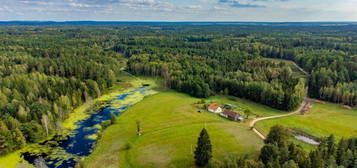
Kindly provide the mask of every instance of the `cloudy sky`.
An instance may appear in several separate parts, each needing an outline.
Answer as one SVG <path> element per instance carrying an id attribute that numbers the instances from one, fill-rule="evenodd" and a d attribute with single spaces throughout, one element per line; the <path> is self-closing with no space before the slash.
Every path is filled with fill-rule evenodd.
<path id="1" fill-rule="evenodd" d="M 0 0 L 0 20 L 4 21 L 9 20 L 26 20 L 57 21 L 80 20 L 117 21 L 357 21 L 357 0 Z"/>

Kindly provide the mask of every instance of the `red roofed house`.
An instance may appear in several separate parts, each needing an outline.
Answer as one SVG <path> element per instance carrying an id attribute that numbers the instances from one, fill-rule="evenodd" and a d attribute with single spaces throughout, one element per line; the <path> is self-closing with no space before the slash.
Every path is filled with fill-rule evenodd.
<path id="1" fill-rule="evenodd" d="M 215 113 L 221 113 L 222 112 L 222 108 L 215 104 L 210 104 L 208 107 L 208 111 Z"/>
<path id="2" fill-rule="evenodd" d="M 243 117 L 242 117 L 237 113 L 231 110 L 225 109 L 227 110 L 225 110 L 221 113 L 220 114 L 221 116 L 227 118 L 231 120 L 238 121 L 243 121 Z"/>

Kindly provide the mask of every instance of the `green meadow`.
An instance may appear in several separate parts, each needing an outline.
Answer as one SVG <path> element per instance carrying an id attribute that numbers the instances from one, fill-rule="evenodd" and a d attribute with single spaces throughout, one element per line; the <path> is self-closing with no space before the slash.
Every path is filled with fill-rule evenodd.
<path id="1" fill-rule="evenodd" d="M 208 131 L 213 145 L 213 162 L 220 162 L 232 156 L 245 155 L 256 156 L 263 144 L 263 141 L 249 129 L 249 119 L 241 123 L 229 121 L 217 115 L 201 109 L 201 105 L 196 104 L 201 100 L 187 95 L 173 91 L 164 91 L 155 95 L 147 97 L 143 100 L 129 109 L 117 118 L 116 124 L 112 125 L 104 131 L 92 155 L 83 162 L 85 166 L 90 168 L 99 167 L 187 167 L 194 167 L 193 152 L 195 148 L 198 135 L 201 129 L 205 127 Z M 271 126 L 281 124 L 290 128 L 297 128 L 309 134 L 320 137 L 334 134 L 338 137 L 348 137 L 356 135 L 357 125 L 355 122 L 357 118 L 357 110 L 347 110 L 336 104 L 320 104 L 314 103 L 312 108 L 308 114 L 304 115 L 291 116 L 283 118 L 261 121 L 257 123 L 257 128 L 267 134 Z M 249 109 L 253 113 L 250 118 L 258 116 L 270 116 L 282 114 L 287 112 L 277 110 L 246 100 L 228 96 L 213 96 L 205 100 L 206 103 L 231 104 L 239 106 L 234 110 L 242 114 L 244 109 Z M 143 135 L 138 137 L 136 134 L 136 121 L 140 121 Z M 313 147 L 291 138 L 292 141 L 301 145 L 308 150 L 314 149 Z"/>
<path id="2" fill-rule="evenodd" d="M 357 110 L 351 110 L 343 108 L 339 104 L 325 103 L 327 104 L 313 103 L 313 106 L 310 110 L 308 114 L 304 115 L 290 116 L 291 117 L 273 119 L 269 120 L 260 121 L 255 125 L 266 135 L 271 127 L 276 124 L 280 124 L 290 128 L 294 128 L 305 132 L 314 136 L 319 137 L 327 136 L 331 134 L 335 135 L 339 138 L 357 136 Z"/>
<path id="3" fill-rule="evenodd" d="M 230 121 L 212 113 L 207 112 L 199 109 L 196 103 L 200 100 L 187 95 L 172 91 L 166 91 L 155 95 L 147 97 L 142 101 L 130 108 L 117 118 L 116 124 L 112 125 L 104 131 L 92 155 L 85 160 L 85 167 L 107 167 L 105 168 L 116 167 L 194 167 L 193 153 L 199 133 L 202 128 L 206 128 L 210 136 L 213 147 L 213 160 L 218 162 L 223 160 L 232 155 L 241 155 L 246 154 L 256 156 L 263 144 L 262 140 L 250 130 L 247 124 Z M 140 121 L 142 129 L 142 136 L 136 136 L 136 121 Z M 218 97 L 212 97 L 207 101 L 221 101 L 226 103 L 234 100 L 223 99 Z"/>

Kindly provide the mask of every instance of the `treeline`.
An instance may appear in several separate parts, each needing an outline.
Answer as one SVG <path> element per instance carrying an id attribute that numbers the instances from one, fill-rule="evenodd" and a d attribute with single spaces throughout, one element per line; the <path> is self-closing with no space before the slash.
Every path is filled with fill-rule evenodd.
<path id="1" fill-rule="evenodd" d="M 357 61 L 357 33 L 354 26 L 338 27 L 301 26 L 289 27 L 277 26 L 273 27 L 259 26 L 240 26 L 228 25 L 220 26 L 216 25 L 208 26 L 183 26 L 173 27 L 169 25 L 162 27 L 154 32 L 149 31 L 145 31 L 138 35 L 122 38 L 113 48 L 114 51 L 124 53 L 125 56 L 130 58 L 137 71 L 146 71 L 138 74 L 154 75 L 152 73 L 161 75 L 160 70 L 161 66 L 156 68 L 157 72 L 152 71 L 148 71 L 149 66 L 139 70 L 140 66 L 150 65 L 153 61 L 156 67 L 161 64 L 167 64 L 171 72 L 175 73 L 178 64 L 193 64 L 196 66 L 200 66 L 204 69 L 210 68 L 208 74 L 217 71 L 223 72 L 219 76 L 226 78 L 223 74 L 240 71 L 245 72 L 242 68 L 246 61 L 264 57 L 290 60 L 295 62 L 306 71 L 311 74 L 307 79 L 308 95 L 313 98 L 321 99 L 353 106 L 357 104 L 356 99 Z M 174 80 L 181 78 L 172 85 L 175 89 L 189 93 L 192 95 L 201 97 L 208 95 L 210 91 L 217 92 L 209 83 L 209 79 L 207 74 L 201 79 L 197 75 L 202 76 L 201 69 L 194 73 L 192 69 L 197 70 L 186 65 L 182 68 L 190 68 L 184 77 L 177 77 L 173 75 Z M 206 90 L 207 83 L 211 90 L 201 94 L 200 90 Z M 331 89 L 326 88 L 338 88 L 331 97 Z M 340 87 L 340 85 L 352 85 L 349 89 Z M 246 97 L 251 100 L 250 96 L 245 95 L 239 97 Z M 284 98 L 285 102 L 292 98 Z M 262 102 L 253 97 L 254 101 Z M 273 107 L 281 106 L 274 103 Z M 183 58 L 191 59 L 185 62 Z M 142 56 L 144 60 L 136 58 Z M 183 69 L 178 73 L 185 73 Z M 278 88 L 273 92 L 280 92 Z M 140 61 L 145 63 L 138 65 Z M 150 57 L 146 55 L 156 55 Z M 167 58 L 174 59 L 168 61 Z M 187 88 L 195 88 L 190 90 Z"/>
<path id="2" fill-rule="evenodd" d="M 337 85 L 335 86 L 327 86 L 320 89 L 321 97 L 320 95 L 321 99 L 328 101 L 346 104 L 351 105 L 357 105 L 357 83 L 356 82 L 352 83 L 337 83 Z"/>
<path id="3" fill-rule="evenodd" d="M 215 93 L 220 93 L 228 95 L 232 95 L 244 98 L 276 108 L 284 110 L 292 110 L 298 106 L 302 101 L 305 93 L 305 83 L 303 79 L 299 79 L 294 76 L 290 67 L 285 64 L 275 63 L 267 60 L 257 59 L 258 60 L 249 59 L 250 55 L 246 53 L 235 53 L 238 55 L 225 55 L 222 51 L 222 55 L 216 59 L 197 56 L 181 55 L 172 55 L 168 53 L 164 55 L 146 54 L 135 55 L 129 58 L 128 65 L 131 72 L 138 75 L 161 76 L 164 78 L 167 86 L 173 89 L 190 94 L 197 97 L 207 97 Z M 238 64 L 230 64 L 235 61 Z"/>
<path id="4" fill-rule="evenodd" d="M 261 51 L 261 55 L 266 57 L 292 60 L 302 67 L 311 74 L 309 85 L 309 96 L 329 101 L 353 106 L 357 104 L 357 89 L 355 89 L 357 86 L 356 82 L 357 80 L 357 54 L 356 56 L 357 49 L 353 48 L 347 50 L 337 49 L 331 46 L 333 48 L 325 48 L 323 43 L 312 42 L 310 46 L 300 45 L 295 45 L 289 46 L 289 43 L 278 45 L 281 47 L 264 47 Z M 310 39 L 305 39 L 301 41 L 307 41 Z M 333 91 L 331 88 L 338 88 Z M 341 87 L 344 86 L 348 85 L 348 87 Z M 340 44 L 336 42 L 335 45 Z M 286 48 L 282 48 L 283 45 Z"/>
<path id="5" fill-rule="evenodd" d="M 232 95 L 249 99 L 276 108 L 284 110 L 291 110 L 297 107 L 303 99 L 305 90 L 305 82 L 295 77 L 291 69 L 287 64 L 281 63 L 277 63 L 267 60 L 261 59 L 258 53 L 243 51 L 244 47 L 238 46 L 228 38 L 221 37 L 223 42 L 212 41 L 196 42 L 192 42 L 188 41 L 180 35 L 176 34 L 173 36 L 163 36 L 146 38 L 146 37 L 137 37 L 123 41 L 117 46 L 114 49 L 124 53 L 129 57 L 128 63 L 130 72 L 139 75 L 163 76 L 166 82 L 169 87 L 192 95 L 198 97 L 207 97 L 215 93 L 220 93 Z"/>
<path id="6" fill-rule="evenodd" d="M 291 136 L 288 130 L 280 125 L 272 127 L 265 141 L 265 145 L 261 149 L 259 159 L 256 160 L 245 157 L 234 158 L 226 161 L 222 164 L 215 165 L 214 167 L 227 168 L 355 168 L 357 165 L 357 138 L 343 139 L 337 141 L 333 135 L 323 139 L 318 147 L 309 152 L 305 150 L 299 145 L 296 145 L 288 140 Z"/>
<path id="7" fill-rule="evenodd" d="M 21 34 L 14 36 L 0 35 L 0 136 L 0 155 L 6 154 L 15 150 L 20 149 L 27 143 L 32 143 L 37 142 L 49 135 L 62 130 L 62 123 L 73 109 L 88 101 L 101 95 L 104 90 L 114 85 L 117 80 L 121 68 L 125 67 L 125 60 L 121 55 L 110 50 L 105 50 L 111 43 L 99 41 L 96 34 L 92 32 L 84 33 L 77 33 L 85 37 L 72 36 L 74 32 L 60 32 L 61 28 L 38 28 L 40 32 L 34 36 L 42 40 L 33 40 L 32 28 L 29 27 L 24 30 L 18 30 Z M 95 30 L 95 32 L 105 34 L 106 30 Z M 5 30 L 8 28 L 0 28 Z"/>

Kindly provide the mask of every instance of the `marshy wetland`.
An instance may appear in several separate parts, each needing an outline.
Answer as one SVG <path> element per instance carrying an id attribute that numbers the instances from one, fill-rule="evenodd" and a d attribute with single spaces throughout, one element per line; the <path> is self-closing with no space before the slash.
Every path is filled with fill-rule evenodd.
<path id="1" fill-rule="evenodd" d="M 0 166 L 11 167 L 21 164 L 29 164 L 34 166 L 45 165 L 50 168 L 66 168 L 75 167 L 76 164 L 91 154 L 99 137 L 103 129 L 111 124 L 112 117 L 117 117 L 131 106 L 142 100 L 146 96 L 156 93 L 152 88 L 155 84 L 138 79 L 131 82 L 130 87 L 124 90 L 113 90 L 113 92 L 106 94 L 99 98 L 86 103 L 75 110 L 63 124 L 63 129 L 47 139 L 39 143 L 30 145 L 18 152 L 1 159 L 4 160 L 16 160 L 16 164 L 14 161 L 11 165 L 0 164 Z"/>

